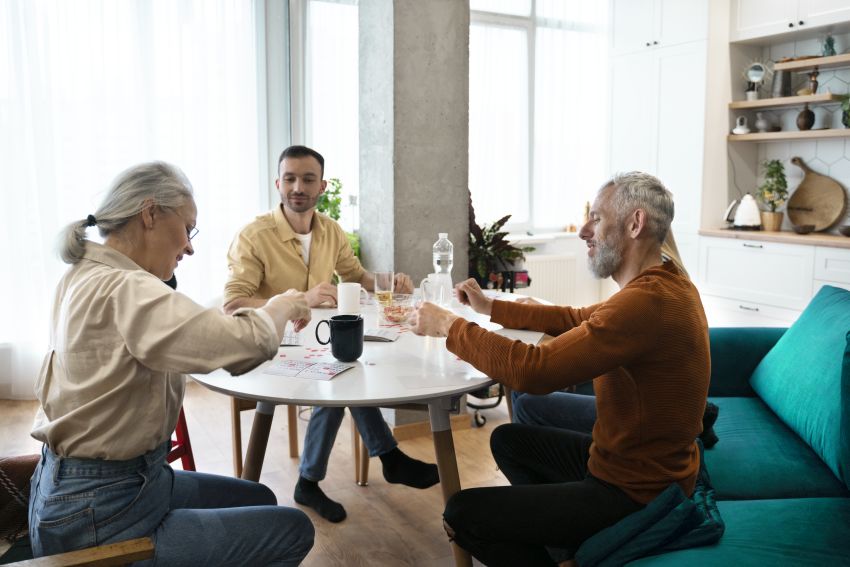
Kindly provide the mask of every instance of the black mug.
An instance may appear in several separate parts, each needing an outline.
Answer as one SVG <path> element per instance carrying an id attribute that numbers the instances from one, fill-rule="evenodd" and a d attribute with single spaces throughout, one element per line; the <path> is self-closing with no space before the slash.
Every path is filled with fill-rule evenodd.
<path id="1" fill-rule="evenodd" d="M 316 339 L 321 345 L 331 344 L 331 350 L 334 357 L 341 362 L 352 362 L 358 359 L 363 351 L 364 325 L 362 317 L 358 315 L 336 315 L 327 320 L 322 320 L 318 322 L 315 333 Z M 329 339 L 324 341 L 319 338 L 319 329 L 322 323 L 328 324 L 329 330 Z"/>

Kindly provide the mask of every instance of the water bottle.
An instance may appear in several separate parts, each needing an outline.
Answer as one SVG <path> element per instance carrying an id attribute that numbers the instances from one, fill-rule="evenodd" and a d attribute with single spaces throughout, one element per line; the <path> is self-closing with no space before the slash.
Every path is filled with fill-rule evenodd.
<path id="1" fill-rule="evenodd" d="M 447 239 L 448 233 L 438 233 L 439 238 L 433 246 L 433 261 L 434 273 L 439 274 L 450 274 L 453 266 L 453 244 Z"/>
<path id="2" fill-rule="evenodd" d="M 453 294 L 452 287 L 451 272 L 453 264 L 453 244 L 447 239 L 448 233 L 438 233 L 439 238 L 433 246 L 433 264 L 435 277 L 443 289 L 442 296 L 440 303 L 446 305 L 450 304 Z"/>

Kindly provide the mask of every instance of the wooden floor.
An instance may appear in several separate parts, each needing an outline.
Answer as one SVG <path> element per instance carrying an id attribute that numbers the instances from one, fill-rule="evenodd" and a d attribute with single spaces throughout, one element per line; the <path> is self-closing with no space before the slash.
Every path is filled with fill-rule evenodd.
<path id="1" fill-rule="evenodd" d="M 380 460 L 371 458 L 368 488 L 355 485 L 348 416 L 340 429 L 331 458 L 327 477 L 321 485 L 328 495 L 345 506 L 349 517 L 340 524 L 331 524 L 305 508 L 316 528 L 315 546 L 305 561 L 305 566 L 453 566 L 451 551 L 441 523 L 443 504 L 439 485 L 424 491 L 386 483 L 382 477 Z M 227 475 L 232 475 L 229 409 L 229 398 L 190 382 L 184 404 L 197 470 Z M 453 433 L 462 487 L 506 485 L 506 479 L 497 469 L 489 450 L 489 436 L 494 426 L 509 421 L 504 403 L 499 408 L 482 411 L 488 422 L 482 427 Z M 298 507 L 291 498 L 298 475 L 298 460 L 289 458 L 285 413 L 281 407 L 273 426 L 261 481 L 274 491 L 281 505 Z M 37 406 L 37 402 L 0 400 L 0 456 L 39 452 L 39 444 L 28 435 Z M 431 437 L 419 437 L 399 443 L 400 447 L 411 456 L 430 462 L 436 462 Z M 243 446 L 247 446 L 253 411 L 242 412 Z M 307 423 L 299 420 L 299 436 L 302 443 Z"/>

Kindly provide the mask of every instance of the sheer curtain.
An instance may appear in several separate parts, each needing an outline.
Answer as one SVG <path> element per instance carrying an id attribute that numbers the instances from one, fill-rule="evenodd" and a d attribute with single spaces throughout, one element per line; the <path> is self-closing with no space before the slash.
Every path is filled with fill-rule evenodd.
<path id="1" fill-rule="evenodd" d="M 608 3 L 570 0 L 471 0 L 470 65 L 469 183 L 478 222 L 491 222 L 510 212 L 512 230 L 562 230 L 570 224 L 580 224 L 584 202 L 593 196 L 606 175 L 608 118 L 607 51 Z"/>
<path id="2" fill-rule="evenodd" d="M 258 28 L 254 3 L 241 0 L 124 1 L 104 0 L 7 0 L 0 5 L 0 164 L 4 183 L 0 195 L 0 242 L 4 272 L 0 285 L 4 306 L 0 327 L 0 398 L 33 398 L 33 385 L 46 348 L 50 307 L 56 282 L 67 267 L 56 255 L 56 235 L 65 224 L 93 213 L 113 177 L 130 165 L 154 159 L 169 161 L 181 167 L 194 185 L 200 233 L 194 242 L 196 254 L 184 259 L 177 271 L 180 290 L 202 304 L 221 294 L 226 274 L 225 250 L 238 228 L 268 206 L 268 188 L 260 186 L 261 135 L 258 117 Z"/>
<path id="3" fill-rule="evenodd" d="M 342 196 L 342 208 L 340 222 L 344 229 L 352 231 L 358 228 L 356 198 L 359 194 L 359 174 L 358 7 L 352 0 L 310 0 L 307 7 L 307 19 L 305 80 L 306 144 L 320 152 L 326 160 L 325 179 L 338 178 L 343 183 Z M 354 203 L 349 197 L 355 197 Z"/>

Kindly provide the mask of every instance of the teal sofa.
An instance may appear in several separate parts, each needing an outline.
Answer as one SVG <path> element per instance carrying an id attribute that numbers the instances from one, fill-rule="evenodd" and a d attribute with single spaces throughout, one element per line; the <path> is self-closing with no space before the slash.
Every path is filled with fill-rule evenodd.
<path id="1" fill-rule="evenodd" d="M 704 455 L 726 530 L 718 544 L 643 558 L 628 564 L 635 567 L 697 566 L 701 567 L 776 566 L 850 566 L 850 350 L 850 291 L 825 285 L 790 329 L 756 328 L 715 328 L 710 330 L 712 369 L 709 399 L 720 407 L 715 429 L 720 441 Z"/>

